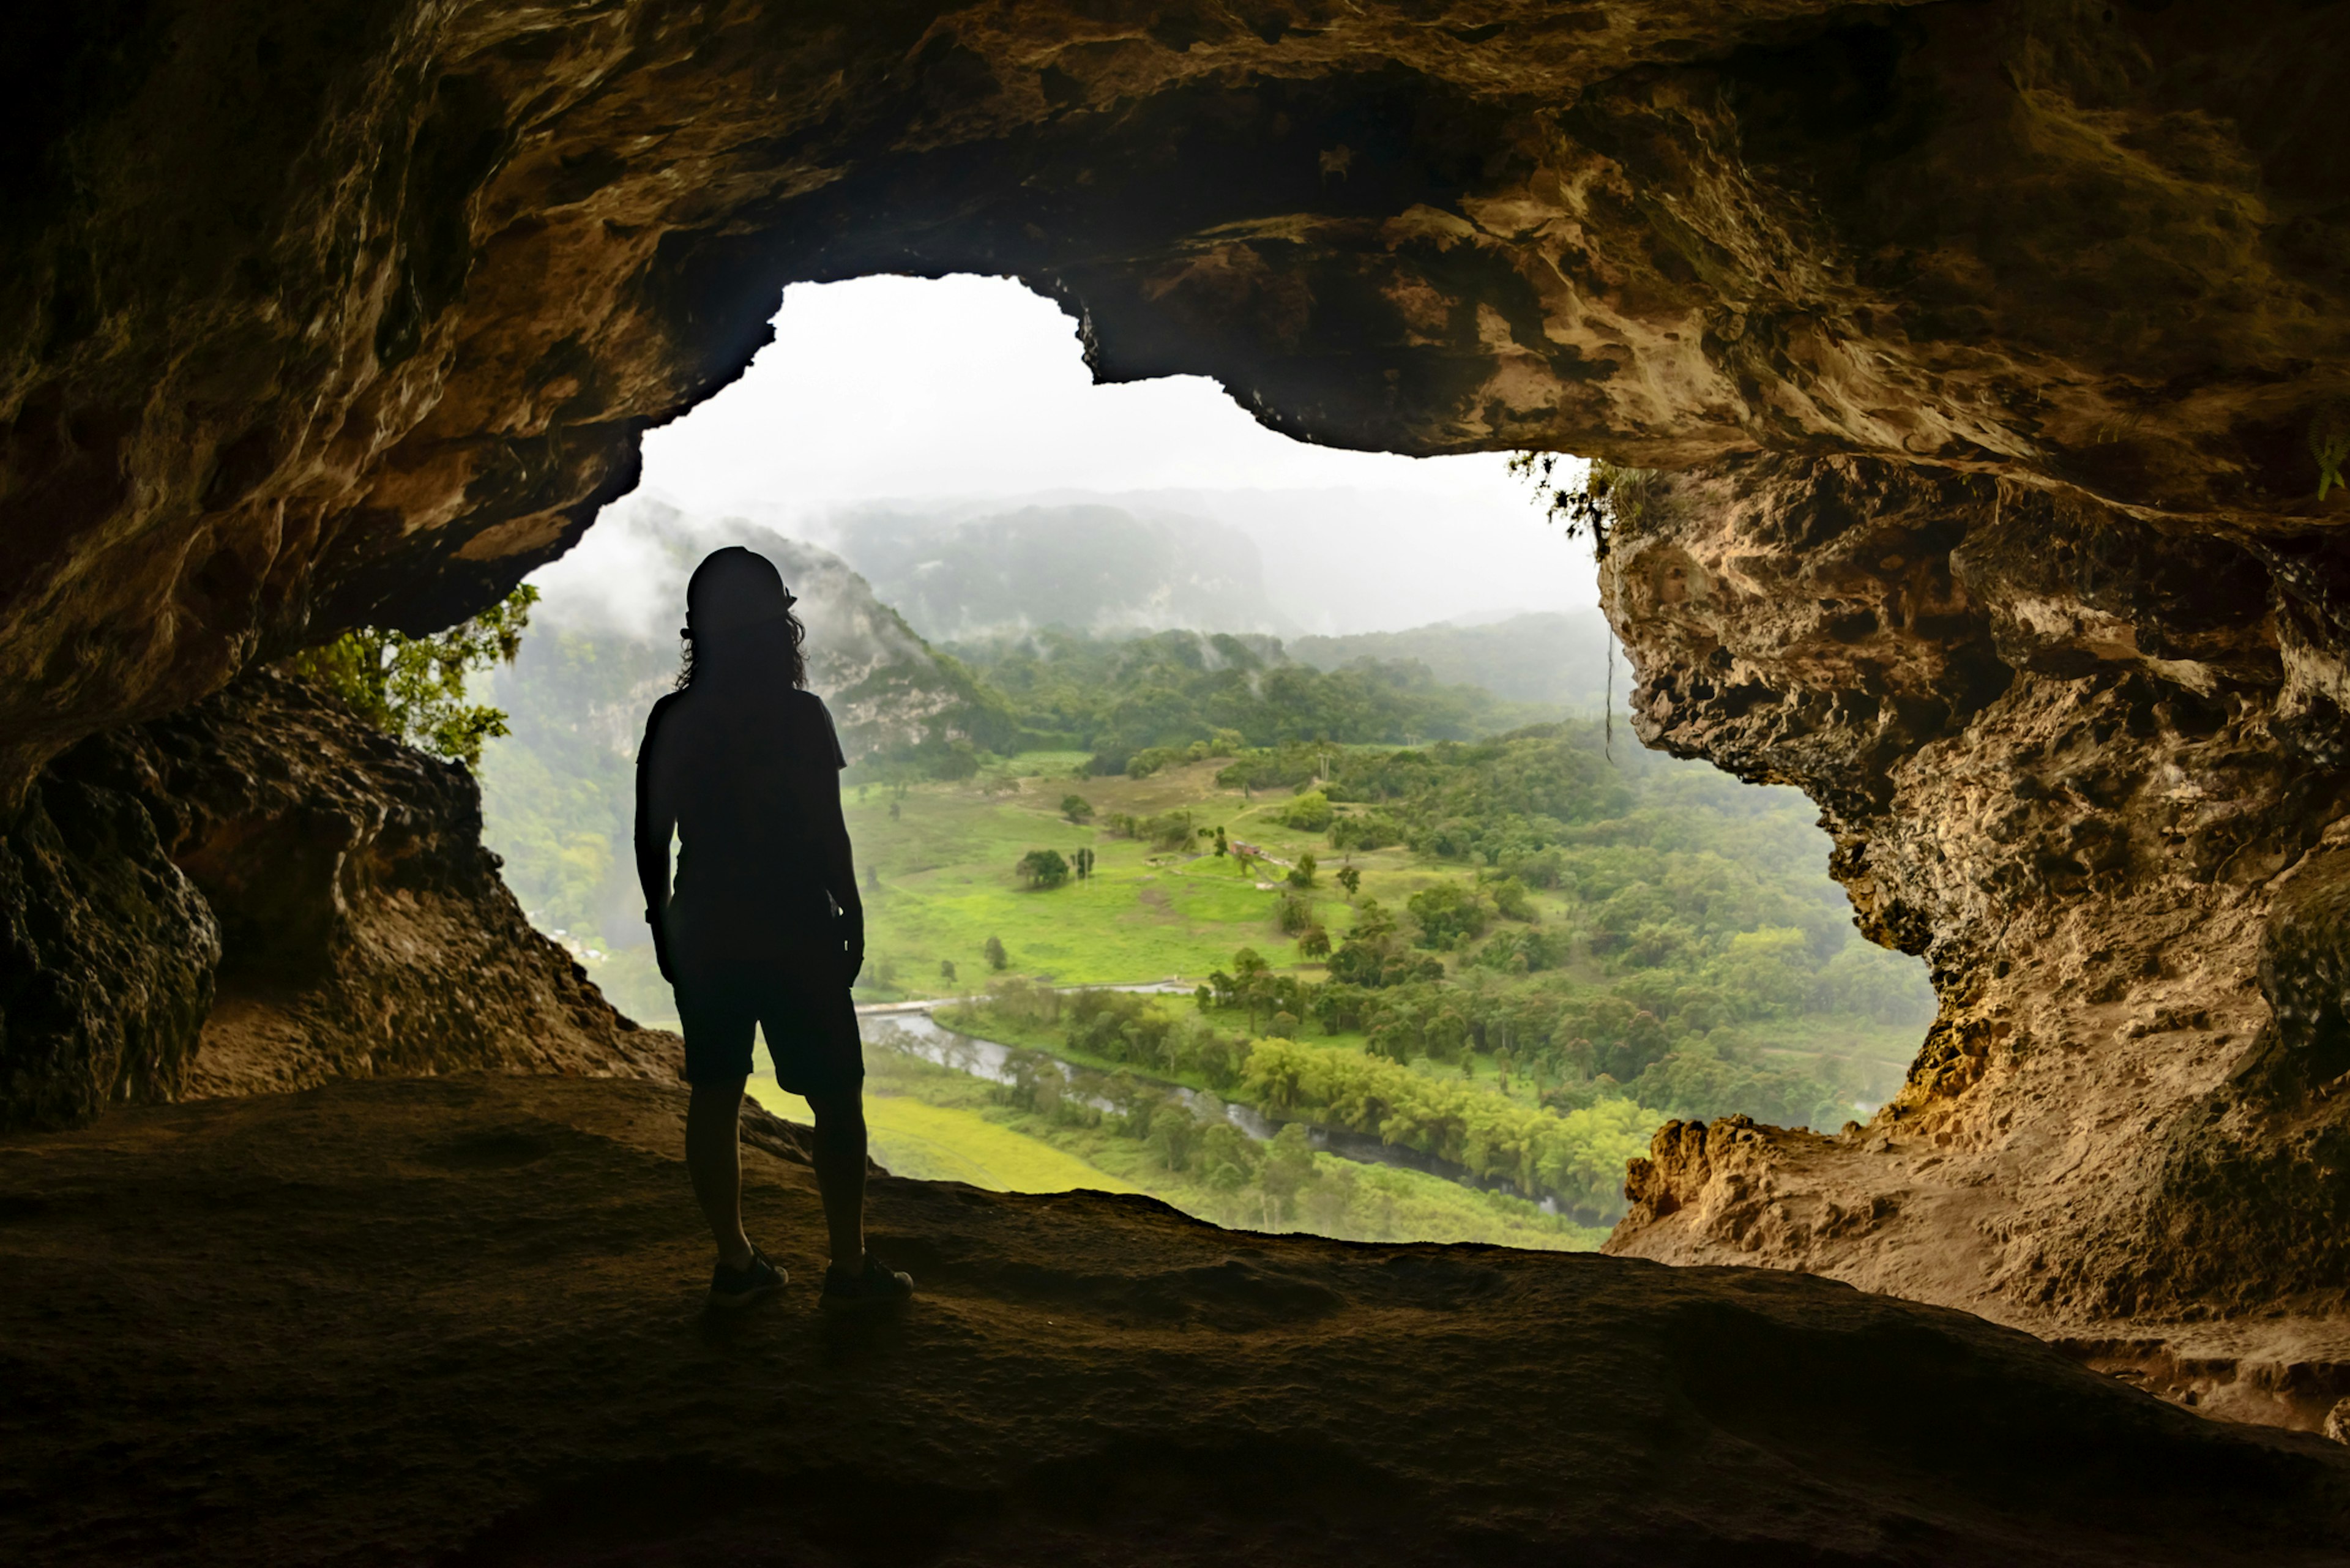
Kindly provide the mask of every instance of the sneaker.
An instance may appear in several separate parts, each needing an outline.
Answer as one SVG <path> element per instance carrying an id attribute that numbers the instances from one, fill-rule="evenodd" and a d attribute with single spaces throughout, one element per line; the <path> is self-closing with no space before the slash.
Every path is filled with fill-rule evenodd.
<path id="1" fill-rule="evenodd" d="M 889 1269 L 868 1251 L 861 1272 L 847 1273 L 836 1265 L 827 1267 L 818 1304 L 827 1311 L 858 1310 L 895 1306 L 910 1301 L 915 1293 L 910 1274 Z"/>
<path id="2" fill-rule="evenodd" d="M 711 1306 L 728 1310 L 744 1307 L 779 1293 L 787 1285 L 787 1273 L 754 1247 L 749 1264 L 739 1271 L 720 1263 L 714 1268 L 707 1301 Z"/>

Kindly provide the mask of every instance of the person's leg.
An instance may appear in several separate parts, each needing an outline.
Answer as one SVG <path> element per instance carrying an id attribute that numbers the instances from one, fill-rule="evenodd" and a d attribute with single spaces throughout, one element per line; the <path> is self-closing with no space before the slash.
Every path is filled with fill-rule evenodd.
<path id="1" fill-rule="evenodd" d="M 743 1228 L 740 1210 L 741 1179 L 739 1123 L 746 1075 L 720 1077 L 703 1074 L 691 1084 L 687 1122 L 686 1156 L 693 1189 L 710 1228 L 722 1263 L 732 1270 L 747 1268 L 753 1252 Z"/>
<path id="2" fill-rule="evenodd" d="M 806 1096 L 814 1116 L 814 1163 L 827 1225 L 832 1263 L 845 1273 L 858 1272 L 865 1263 L 863 1216 L 868 1142 L 860 1087 Z"/>

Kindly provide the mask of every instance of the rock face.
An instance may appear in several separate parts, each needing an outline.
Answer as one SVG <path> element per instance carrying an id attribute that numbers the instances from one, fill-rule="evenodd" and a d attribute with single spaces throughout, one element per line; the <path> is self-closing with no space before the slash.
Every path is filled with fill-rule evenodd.
<path id="1" fill-rule="evenodd" d="M 530 929 L 479 839 L 478 792 L 464 771 L 388 741 L 296 682 L 262 672 L 178 716 L 85 741 L 47 769 L 30 808 L 0 846 L 0 938 L 7 961 L 0 1014 L 0 1110 L 6 1121 L 56 1124 L 86 1116 L 108 1103 L 307 1087 L 332 1077 L 484 1069 L 676 1078 L 675 1036 L 639 1029 L 610 1009 L 571 957 Z"/>
<path id="2" fill-rule="evenodd" d="M 2158 1376 L 2234 1411 L 2315 1428 L 2350 1387 L 2341 1293 L 2350 1275 L 2350 1044 L 2345 915 L 2350 915 L 2350 784 L 2337 765 L 2344 732 L 2322 644 L 2326 610 L 2266 545 L 2168 532 L 2083 503 L 1991 480 L 1854 460 L 1763 460 L 1646 484 L 1627 505 L 1603 581 L 1639 672 L 1635 721 L 1649 742 L 1811 793 L 1837 844 L 1834 863 L 1871 936 L 1928 958 L 1943 1006 L 1901 1093 L 1869 1126 L 1832 1139 L 1728 1121 L 1666 1127 L 1635 1172 L 1614 1250 L 1658 1258 L 1768 1262 L 1960 1305 L 2126 1360 L 2116 1336 L 2240 1375 L 2224 1387 L 2170 1367 Z"/>
<path id="3" fill-rule="evenodd" d="M 1817 0 L 1676 0 L 1569 10 L 1531 0 L 1074 4 L 743 5 L 633 0 L 585 11 L 413 0 L 233 0 L 222 5 L 33 9 L 1 25 L 16 144 L 1 248 L 0 803 L 74 739 L 196 701 L 250 663 L 361 621 L 433 629 L 475 608 L 566 545 L 633 477 L 636 436 L 723 384 L 761 344 L 781 284 L 877 271 L 1015 273 L 1067 304 L 1104 377 L 1211 373 L 1270 423 L 1321 441 L 1425 452 L 1534 444 L 1677 467 L 1754 450 L 1879 454 L 2091 493 L 2137 515 L 2295 535 L 2322 521 L 2319 453 L 2350 439 L 2350 175 L 2335 109 L 2350 85 L 2335 4 L 2106 6 L 2043 0 L 1851 10 Z"/>
<path id="4" fill-rule="evenodd" d="M 684 1094 L 651 1084 L 492 1076 L 336 1084 L 307 1093 L 131 1109 L 70 1134 L 0 1138 L 0 1469 L 8 1478 L 0 1556 L 50 1564 L 307 1563 L 1501 1563 L 2312 1566 L 2350 1548 L 2350 1453 L 2318 1438 L 2199 1421 L 1982 1320 L 1796 1275 L 1476 1248 L 1357 1246 L 1216 1231 L 1140 1198 L 990 1195 L 951 1183 L 874 1180 L 874 1248 L 917 1275 L 923 1293 L 902 1319 L 827 1321 L 809 1300 L 822 1227 L 812 1179 L 786 1139 L 745 1158 L 750 1231 L 796 1278 L 779 1302 L 721 1321 L 699 1310 L 708 1250 L 679 1158 Z"/>
<path id="5" fill-rule="evenodd" d="M 1643 723 L 1659 742 L 1814 791 L 1871 930 L 1932 959 L 1946 1007 L 1903 1097 L 1865 1135 L 1826 1143 L 1736 1127 L 1673 1130 L 1644 1171 L 1620 1248 L 1814 1267 L 2116 1345 L 2162 1324 L 2145 1368 L 2254 1364 L 2172 1332 L 2267 1334 L 2280 1387 L 2313 1366 L 2345 1284 L 2338 1075 L 2345 1069 L 2339 806 L 2350 684 L 2350 576 L 2332 483 L 2350 461 L 2350 70 L 2340 1 L 2095 5 L 2026 0 L 1848 9 L 1816 0 L 1660 0 L 1601 7 L 1486 0 L 739 5 L 669 0 L 521 10 L 487 0 L 231 0 L 213 6 L 27 7 L 0 25 L 11 159 L 0 253 L 0 777 L 25 952 L 78 941 L 105 967 L 0 977 L 42 1023 L 5 1043 L 49 1115 L 181 1082 L 218 940 L 223 989 L 239 961 L 234 920 L 203 918 L 203 870 L 57 753 L 206 698 L 257 662 L 360 621 L 432 628 L 489 602 L 631 483 L 637 434 L 721 386 L 762 342 L 778 285 L 876 271 L 1014 273 L 1066 303 L 1102 377 L 1207 372 L 1274 426 L 1323 441 L 1427 452 L 1534 444 L 1684 471 L 1623 522 L 1608 593 L 1643 674 Z M 369 1003 L 355 992 L 318 1036 L 358 1053 Z M 291 827 L 267 855 L 328 854 Z"/>

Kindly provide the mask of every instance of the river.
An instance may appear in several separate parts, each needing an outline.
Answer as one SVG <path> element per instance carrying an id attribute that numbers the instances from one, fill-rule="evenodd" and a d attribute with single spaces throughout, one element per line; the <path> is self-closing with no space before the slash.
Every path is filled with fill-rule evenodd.
<path id="1" fill-rule="evenodd" d="M 1069 1085 L 1068 1096 L 1100 1110 L 1118 1109 L 1092 1086 L 1107 1074 L 1061 1059 L 1045 1051 L 1014 1046 L 962 1033 L 937 1022 L 933 1003 L 862 1010 L 859 1022 L 868 1044 L 899 1051 L 948 1068 L 998 1084 L 1014 1083 L 1013 1060 L 1016 1052 L 1052 1060 Z M 1351 1130 L 1300 1120 L 1312 1147 L 1357 1163 L 1415 1170 L 1474 1189 L 1515 1193 L 1508 1183 L 1482 1179 L 1459 1164 Z M 1253 1139 L 1269 1142 L 1284 1124 L 1252 1106 L 1139 1074 L 1133 1077 L 1173 1095 L 1196 1114 L 1221 1115 Z M 1104 988 L 1134 991 L 1184 991 L 1188 988 L 1154 984 Z M 1555 1200 L 1545 1196 L 1538 1204 L 1544 1213 L 1559 1213 Z"/>

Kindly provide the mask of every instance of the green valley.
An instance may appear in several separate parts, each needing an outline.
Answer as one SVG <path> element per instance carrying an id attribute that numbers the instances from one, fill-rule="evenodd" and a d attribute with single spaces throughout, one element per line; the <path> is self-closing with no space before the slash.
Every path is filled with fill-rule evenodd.
<path id="1" fill-rule="evenodd" d="M 1918 963 L 1859 939 L 1808 802 L 1644 750 L 1607 724 L 1439 680 L 1409 655 L 1425 645 L 1457 674 L 1490 662 L 1530 691 L 1532 645 L 1450 632 L 1317 643 L 1317 669 L 1263 634 L 1031 632 L 933 649 L 834 558 L 771 536 L 754 539 L 826 596 L 823 656 L 810 664 L 850 753 L 844 798 L 868 916 L 861 1004 L 917 1004 L 993 1055 L 990 1071 L 925 1048 L 899 1022 L 868 1018 L 870 1123 L 878 1158 L 905 1174 L 1035 1191 L 1081 1186 L 1147 1192 L 1218 1222 L 1369 1240 L 1437 1238 L 1548 1247 L 1592 1245 L 1620 1211 L 1623 1167 L 1664 1119 L 1732 1114 L 1832 1131 L 1892 1093 L 1935 1007 Z M 673 1026 L 674 1003 L 644 941 L 627 847 L 635 732 L 674 663 L 660 644 L 551 593 L 517 662 L 495 680 L 514 732 L 489 743 L 483 768 L 487 836 L 525 902 L 626 1012 Z M 676 577 L 700 544 L 675 515 L 650 511 L 636 524 L 660 570 Z"/>

